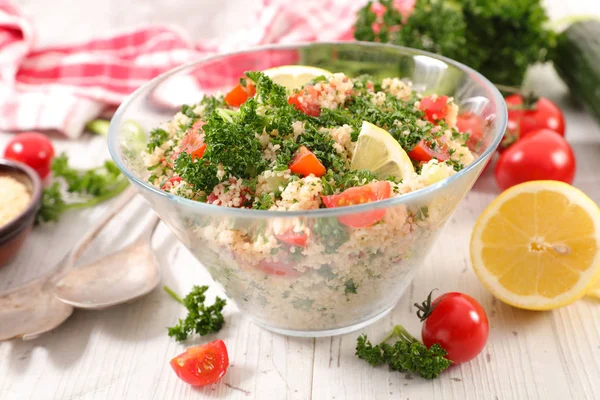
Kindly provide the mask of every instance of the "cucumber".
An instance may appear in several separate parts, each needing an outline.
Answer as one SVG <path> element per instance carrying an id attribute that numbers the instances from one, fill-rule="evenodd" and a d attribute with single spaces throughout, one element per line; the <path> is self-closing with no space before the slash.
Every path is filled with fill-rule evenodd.
<path id="1" fill-rule="evenodd" d="M 600 125 L 600 20 L 586 20 L 585 21 L 575 22 L 558 36 L 557 45 L 553 56 L 553 60 L 555 68 L 570 90 L 573 96 L 585 104 Z"/>

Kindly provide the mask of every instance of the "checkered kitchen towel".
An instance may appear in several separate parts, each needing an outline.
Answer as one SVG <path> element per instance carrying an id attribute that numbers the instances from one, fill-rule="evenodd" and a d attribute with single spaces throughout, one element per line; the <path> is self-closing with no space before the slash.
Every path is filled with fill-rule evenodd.
<path id="1" fill-rule="evenodd" d="M 35 45 L 34 29 L 14 5 L 6 0 L 0 0 L 0 131 L 16 132 L 25 130 L 58 131 L 71 138 L 79 136 L 87 122 L 97 117 L 108 108 L 114 108 L 130 93 L 146 81 L 165 71 L 185 62 L 214 54 L 247 48 L 254 45 L 352 39 L 352 27 L 357 11 L 367 0 L 305 0 L 301 1 L 277 0 L 264 0 L 252 32 L 235 32 L 229 37 L 194 43 L 177 29 L 164 26 L 150 26 L 70 46 L 38 49 Z"/>

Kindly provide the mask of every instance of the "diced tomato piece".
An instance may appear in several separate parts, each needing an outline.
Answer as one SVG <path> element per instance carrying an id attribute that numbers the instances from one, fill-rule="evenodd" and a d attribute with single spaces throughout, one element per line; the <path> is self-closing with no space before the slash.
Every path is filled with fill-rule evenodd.
<path id="1" fill-rule="evenodd" d="M 300 102 L 299 98 L 303 93 L 295 93 L 288 98 L 288 103 L 292 105 L 297 109 L 307 115 L 315 117 L 319 116 L 321 111 L 319 105 L 315 103 L 311 102 Z"/>
<path id="2" fill-rule="evenodd" d="M 169 180 L 163 184 L 162 189 L 165 190 L 170 190 L 176 182 L 177 183 L 178 183 L 182 181 L 182 178 L 176 175 L 172 177 Z"/>
<path id="3" fill-rule="evenodd" d="M 220 380 L 225 374 L 229 365 L 229 360 L 226 346 L 222 340 L 217 340 L 209 343 L 189 348 L 183 353 L 173 358 L 169 363 L 179 378 L 190 385 L 199 386 L 203 386 L 214 383 Z"/>
<path id="4" fill-rule="evenodd" d="M 199 120 L 193 124 L 191 128 L 186 135 L 182 140 L 180 146 L 181 150 L 191 155 L 192 159 L 201 158 L 206 150 L 206 145 L 204 142 L 204 132 L 200 133 L 201 128 L 206 122 Z"/>
<path id="5" fill-rule="evenodd" d="M 484 120 L 479 116 L 475 114 L 470 112 L 463 113 L 465 114 L 458 115 L 456 124 L 457 128 L 461 133 L 465 133 L 470 134 L 466 144 L 468 148 L 472 151 L 479 149 L 483 140 L 483 135 L 485 124 Z"/>
<path id="6" fill-rule="evenodd" d="M 314 154 L 309 149 L 304 146 L 300 146 L 300 147 L 289 167 L 292 172 L 303 176 L 307 176 L 311 174 L 315 175 L 317 177 L 321 177 L 326 173 L 326 169 L 323 165 Z"/>
<path id="7" fill-rule="evenodd" d="M 437 139 L 435 149 L 432 149 L 428 143 L 424 140 L 422 140 L 407 154 L 411 159 L 417 161 L 422 161 L 427 162 L 434 158 L 440 161 L 444 161 L 448 160 L 450 156 L 448 150 L 447 145 L 443 143 L 441 139 Z"/>
<path id="8" fill-rule="evenodd" d="M 426 117 L 430 122 L 434 123 L 441 120 L 445 119 L 448 112 L 448 96 L 429 96 L 421 99 L 419 108 L 424 112 Z"/>
<path id="9" fill-rule="evenodd" d="M 307 234 L 304 232 L 298 232 L 290 231 L 283 234 L 278 235 L 274 235 L 276 239 L 281 241 L 292 246 L 302 247 L 306 247 L 307 242 L 308 238 Z"/>
<path id="10" fill-rule="evenodd" d="M 242 105 L 248 98 L 253 97 L 256 93 L 256 88 L 254 84 L 246 79 L 246 84 L 244 87 L 241 83 L 235 86 L 230 92 L 226 94 L 225 99 L 226 104 L 233 107 L 238 107 Z"/>
<path id="11" fill-rule="evenodd" d="M 294 264 L 293 262 L 281 261 L 269 261 L 263 260 L 259 262 L 257 267 L 262 271 L 270 275 L 284 276 L 289 277 L 297 277 L 301 275 L 301 273 L 293 268 Z"/>
<path id="12" fill-rule="evenodd" d="M 382 181 L 380 182 L 374 182 L 363 186 L 350 188 L 337 195 L 322 196 L 323 202 L 327 208 L 343 207 L 348 206 L 362 204 L 390 198 L 391 194 L 391 187 L 388 181 Z M 382 219 L 385 214 L 385 209 L 378 209 L 375 210 L 337 217 L 342 224 L 355 228 L 362 228 L 371 226 Z"/>

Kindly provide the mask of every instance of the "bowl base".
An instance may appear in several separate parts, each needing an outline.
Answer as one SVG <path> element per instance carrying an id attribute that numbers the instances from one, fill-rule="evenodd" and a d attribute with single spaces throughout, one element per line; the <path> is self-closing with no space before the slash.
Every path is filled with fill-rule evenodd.
<path id="1" fill-rule="evenodd" d="M 381 312 L 371 317 L 356 324 L 341 328 L 326 330 L 314 330 L 310 331 L 292 330 L 283 329 L 270 326 L 257 321 L 250 317 L 253 323 L 266 330 L 279 334 L 287 336 L 310 338 L 327 337 L 341 335 L 353 332 L 372 324 L 387 315 L 398 303 L 394 303 L 393 305 Z"/>

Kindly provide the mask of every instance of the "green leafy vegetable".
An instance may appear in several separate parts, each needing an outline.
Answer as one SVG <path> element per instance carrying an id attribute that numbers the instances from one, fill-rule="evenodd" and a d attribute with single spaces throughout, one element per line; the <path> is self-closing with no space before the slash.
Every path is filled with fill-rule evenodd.
<path id="1" fill-rule="evenodd" d="M 204 294 L 208 290 L 208 286 L 194 286 L 188 295 L 181 299 L 176 293 L 166 286 L 164 286 L 164 290 L 174 299 L 186 307 L 188 314 L 185 319 L 179 319 L 178 324 L 168 328 L 168 335 L 175 338 L 178 341 L 183 341 L 187 339 L 191 333 L 195 333 L 201 336 L 217 332 L 221 329 L 224 323 L 224 319 L 222 311 L 227 301 L 217 296 L 213 305 L 207 307 L 204 303 L 206 299 Z"/>
<path id="2" fill-rule="evenodd" d="M 408 333 L 405 328 L 400 325 L 396 325 L 385 339 L 378 345 L 373 345 L 364 334 L 357 338 L 356 355 L 373 366 L 388 364 L 391 370 L 414 373 L 426 379 L 433 379 L 438 377 L 440 373 L 450 366 L 451 361 L 446 358 L 446 351 L 437 344 L 432 345 L 429 349 L 422 343 Z M 386 343 L 393 337 L 399 338 L 394 344 Z"/>
<path id="3" fill-rule="evenodd" d="M 330 218 L 318 218 L 313 227 L 313 232 L 318 242 L 324 245 L 326 254 L 335 254 L 338 248 L 349 240 L 350 236 L 348 230 L 345 225 L 342 225 L 337 218 L 334 217 Z"/>
<path id="4" fill-rule="evenodd" d="M 51 170 L 53 175 L 54 183 L 43 190 L 41 206 L 36 216 L 36 223 L 55 221 L 65 212 L 70 209 L 77 209 L 91 207 L 116 196 L 122 192 L 129 184 L 114 162 L 107 161 L 100 167 L 87 170 L 78 170 L 71 167 L 68 162 L 67 154 L 62 154 L 53 160 Z"/>
<path id="5" fill-rule="evenodd" d="M 556 35 L 544 26 L 549 21 L 539 0 L 417 0 L 414 9 L 408 19 L 394 8 L 393 0 L 379 0 L 386 10 L 382 18 L 378 18 L 371 8 L 373 2 L 369 2 L 364 8 L 359 11 L 355 28 L 355 37 L 360 40 L 387 42 L 421 49 L 444 55 L 464 63 L 478 70 L 489 79 L 496 83 L 511 85 L 521 85 L 528 66 L 539 61 L 544 61 L 556 42 Z M 373 30 L 373 23 L 377 23 L 381 26 L 377 33 Z"/>
<path id="6" fill-rule="evenodd" d="M 349 279 L 344 283 L 345 288 L 344 292 L 346 295 L 351 294 L 356 294 L 357 292 L 358 287 L 353 280 L 354 279 Z"/>

